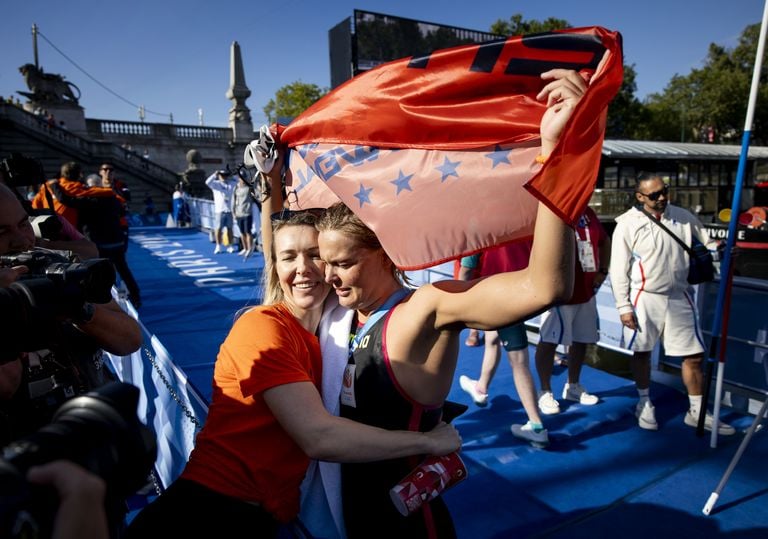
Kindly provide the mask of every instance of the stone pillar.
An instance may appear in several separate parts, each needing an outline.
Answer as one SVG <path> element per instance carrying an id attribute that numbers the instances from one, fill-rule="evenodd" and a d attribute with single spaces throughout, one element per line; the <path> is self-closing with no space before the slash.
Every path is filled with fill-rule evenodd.
<path id="1" fill-rule="evenodd" d="M 231 47 L 230 78 L 230 86 L 225 96 L 232 101 L 233 105 L 229 112 L 229 120 L 228 124 L 233 132 L 233 142 L 238 143 L 246 143 L 251 141 L 254 136 L 254 131 L 249 108 L 245 105 L 245 101 L 252 93 L 246 85 L 240 49 L 239 45 L 235 40 Z"/>

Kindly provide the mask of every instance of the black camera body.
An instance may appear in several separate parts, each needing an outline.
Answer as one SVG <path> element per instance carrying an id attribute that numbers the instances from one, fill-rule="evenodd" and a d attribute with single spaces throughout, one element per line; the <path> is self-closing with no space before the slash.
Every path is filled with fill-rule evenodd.
<path id="1" fill-rule="evenodd" d="M 106 512 L 113 526 L 124 518 L 124 500 L 147 483 L 147 478 L 156 458 L 157 448 L 153 432 L 138 420 L 136 413 L 139 395 L 139 388 L 127 383 L 113 382 L 86 394 L 68 400 L 58 409 L 51 422 L 31 435 L 11 443 L 4 448 L 0 460 L 0 537 L 49 537 L 53 520 L 58 503 L 55 493 L 49 488 L 30 485 L 25 479 L 27 471 L 34 466 L 61 459 L 74 462 L 105 480 L 107 487 Z"/>
<path id="2" fill-rule="evenodd" d="M 39 160 L 17 153 L 13 153 L 7 158 L 0 161 L 0 172 L 3 176 L 7 185 L 12 188 L 40 184 L 45 181 L 45 173 L 42 165 Z"/>
<path id="3" fill-rule="evenodd" d="M 111 300 L 111 289 L 115 280 L 114 265 L 107 259 L 92 259 L 82 262 L 75 262 L 63 252 L 37 248 L 33 250 L 10 255 L 0 256 L 0 267 L 27 266 L 30 271 L 8 287 L 0 289 L 0 342 L 5 343 L 0 350 L 0 364 L 14 359 L 22 352 L 38 350 L 49 347 L 58 334 L 56 330 L 57 320 L 61 318 L 76 318 L 86 302 L 104 304 Z"/>

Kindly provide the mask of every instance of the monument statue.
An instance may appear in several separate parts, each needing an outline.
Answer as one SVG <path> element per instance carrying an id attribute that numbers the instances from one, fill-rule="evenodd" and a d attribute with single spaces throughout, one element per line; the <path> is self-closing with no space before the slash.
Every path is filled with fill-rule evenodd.
<path id="1" fill-rule="evenodd" d="M 202 161 L 202 155 L 198 150 L 192 149 L 187 152 L 186 157 L 188 165 L 186 170 L 181 174 L 182 180 L 185 185 L 185 191 L 191 196 L 199 198 L 211 193 L 205 184 L 208 174 L 199 166 Z"/>
<path id="2" fill-rule="evenodd" d="M 33 64 L 25 64 L 18 69 L 23 76 L 28 87 L 31 92 L 23 92 L 19 91 L 18 93 L 41 105 L 50 104 L 65 104 L 78 105 L 79 99 L 81 94 L 79 88 L 71 82 L 67 81 L 59 74 L 44 73 L 43 69 L 38 67 Z"/>

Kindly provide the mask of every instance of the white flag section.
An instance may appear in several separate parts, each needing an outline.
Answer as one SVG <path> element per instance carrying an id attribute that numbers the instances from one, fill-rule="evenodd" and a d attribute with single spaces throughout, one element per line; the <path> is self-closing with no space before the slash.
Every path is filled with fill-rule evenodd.
<path id="1" fill-rule="evenodd" d="M 117 299 L 123 309 L 137 319 L 144 337 L 144 342 L 140 350 L 128 356 L 118 356 L 106 354 L 121 381 L 135 385 L 141 390 L 137 413 L 139 420 L 153 430 L 156 436 L 158 454 L 155 464 L 156 475 L 161 487 L 165 488 L 180 475 L 194 446 L 195 436 L 204 422 L 208 411 L 207 404 L 189 384 L 186 376 L 174 363 L 170 355 L 156 336 L 149 333 L 138 318 L 136 310 L 122 299 Z"/>

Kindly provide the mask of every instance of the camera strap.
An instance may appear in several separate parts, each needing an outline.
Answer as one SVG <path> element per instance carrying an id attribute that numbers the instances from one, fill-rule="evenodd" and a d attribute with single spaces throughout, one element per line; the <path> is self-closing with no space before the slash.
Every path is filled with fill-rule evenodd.
<path id="1" fill-rule="evenodd" d="M 682 239 L 681 239 L 668 228 L 658 219 L 652 216 L 648 211 L 641 207 L 638 209 L 647 216 L 650 220 L 652 222 L 659 226 L 663 230 L 669 234 L 689 255 L 691 258 L 696 257 L 691 247 L 685 244 Z"/>

